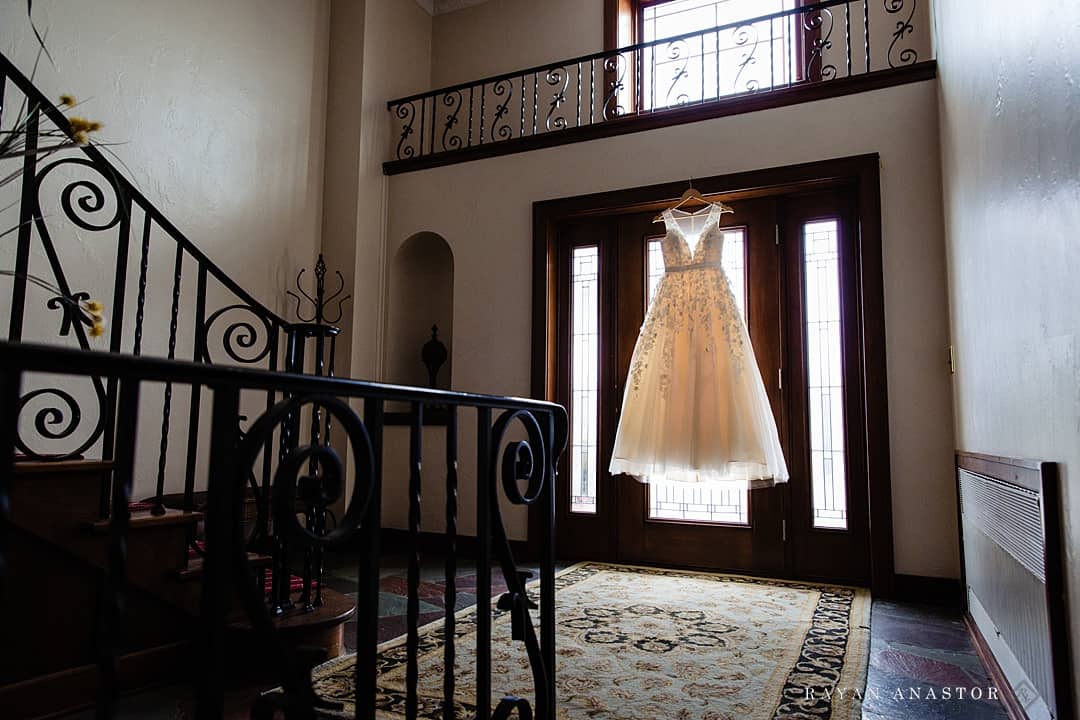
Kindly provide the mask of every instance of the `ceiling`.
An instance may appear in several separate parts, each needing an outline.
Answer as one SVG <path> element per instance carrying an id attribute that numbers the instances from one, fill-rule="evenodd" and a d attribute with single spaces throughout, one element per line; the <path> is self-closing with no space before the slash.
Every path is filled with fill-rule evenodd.
<path id="1" fill-rule="evenodd" d="M 416 0 L 417 4 L 431 15 L 441 15 L 481 4 L 488 0 Z"/>

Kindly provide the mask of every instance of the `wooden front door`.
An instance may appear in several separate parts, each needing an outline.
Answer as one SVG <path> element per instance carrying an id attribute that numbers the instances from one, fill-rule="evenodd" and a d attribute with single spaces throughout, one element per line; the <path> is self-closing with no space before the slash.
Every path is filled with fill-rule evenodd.
<path id="1" fill-rule="evenodd" d="M 557 228 L 556 397 L 570 409 L 570 445 L 558 488 L 559 553 L 565 558 L 587 558 L 855 582 L 869 581 L 868 532 L 865 469 L 855 458 L 863 456 L 859 348 L 852 335 L 858 306 L 850 246 L 854 226 L 852 206 L 842 190 L 728 200 L 735 213 L 723 215 L 724 265 L 748 329 L 758 366 L 770 399 L 791 476 L 790 483 L 754 492 L 662 483 L 645 484 L 607 473 L 632 353 L 653 289 L 663 271 L 659 242 L 665 231 L 662 223 L 654 224 L 655 209 L 567 220 Z"/>

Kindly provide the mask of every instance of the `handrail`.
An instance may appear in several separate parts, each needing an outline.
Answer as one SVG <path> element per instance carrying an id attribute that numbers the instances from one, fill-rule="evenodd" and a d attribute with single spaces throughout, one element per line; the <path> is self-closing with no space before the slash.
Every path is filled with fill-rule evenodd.
<path id="1" fill-rule="evenodd" d="M 135 202 L 201 265 L 206 267 L 209 273 L 240 299 L 268 317 L 280 327 L 288 322 L 253 297 L 230 277 L 190 240 L 129 180 L 91 143 L 77 146 L 111 181 L 120 185 L 123 191 Z M 0 53 L 0 76 L 6 76 L 11 79 L 32 105 L 36 105 L 56 126 L 74 140 L 67 117 L 2 53 Z"/>
<path id="2" fill-rule="evenodd" d="M 282 372 L 223 365 L 211 365 L 195 362 L 100 351 L 88 351 L 37 343 L 0 341 L 0 366 L 15 365 L 34 368 L 35 372 L 58 373 L 87 376 L 134 373 L 146 381 L 173 382 L 211 386 L 218 384 L 242 384 L 245 388 L 290 393 L 322 393 L 352 397 L 362 397 L 392 401 L 475 405 L 497 409 L 523 408 L 548 412 L 564 412 L 562 406 L 552 402 L 521 397 L 425 388 L 351 379 Z"/>
<path id="3" fill-rule="evenodd" d="M 501 74 L 418 93 L 388 101 L 386 109 L 392 109 L 396 105 L 435 95 L 466 89 L 473 86 L 494 83 L 549 70 L 556 67 L 584 62 L 604 59 L 613 55 L 633 52 L 664 44 L 735 29 L 745 26 L 796 15 L 801 15 L 836 6 L 849 4 L 852 0 L 821 0 L 823 1 L 769 14 L 758 16 L 735 22 L 692 31 L 677 35 L 601 51 Z"/>

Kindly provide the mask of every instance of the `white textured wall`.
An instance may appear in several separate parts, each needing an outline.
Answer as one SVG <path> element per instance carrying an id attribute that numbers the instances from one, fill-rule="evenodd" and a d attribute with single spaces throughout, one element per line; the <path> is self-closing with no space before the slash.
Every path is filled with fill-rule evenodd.
<path id="1" fill-rule="evenodd" d="M 110 142 L 137 187 L 201 249 L 258 300 L 282 313 L 285 309 L 284 288 L 300 266 L 310 266 L 319 243 L 326 64 L 327 2 L 282 0 L 188 0 L 184 2 L 104 0 L 92 3 L 40 0 L 34 3 L 35 19 L 47 38 L 56 66 L 43 59 L 35 81 L 51 98 L 68 91 L 84 102 L 77 113 L 105 122 L 98 141 Z M 115 263 L 115 233 L 72 233 L 69 228 L 56 236 L 74 287 L 102 295 L 101 287 L 111 287 Z M 172 252 L 163 235 L 153 236 L 151 273 L 143 352 L 164 355 L 167 345 Z M 0 5 L 0 49 L 26 73 L 30 72 L 37 46 L 25 15 L 25 2 L 7 2 Z M 56 340 L 56 313 L 42 313 L 29 319 L 27 338 Z M 135 494 L 149 494 L 154 484 L 155 451 L 141 458 Z M 193 314 L 193 266 L 188 267 L 182 303 Z M 183 487 L 178 454 L 170 461 L 169 490 Z M 180 356 L 191 353 L 191 328 L 180 328 Z M 0 267 L 12 266 L 11 242 L 0 253 Z M 0 208 L 11 202 L 14 183 L 0 191 Z M 133 317 L 128 317 L 124 348 L 130 350 Z M 40 250 L 35 249 L 35 269 L 43 269 Z M 151 431 L 159 421 L 148 420 L 143 430 Z M 6 298 L 2 326 L 7 331 Z M 138 264 L 133 245 L 132 269 Z M 186 405 L 186 394 L 175 399 Z M 154 391 L 160 408 L 160 389 Z"/>
<path id="2" fill-rule="evenodd" d="M 454 389 L 517 395 L 530 393 L 532 203 L 554 198 L 873 152 L 881 154 L 888 379 L 896 562 L 897 572 L 938 576 L 957 576 L 958 568 L 952 465 L 952 422 L 949 379 L 944 354 L 948 334 L 938 144 L 936 82 L 924 82 L 857 95 L 393 176 L 390 180 L 389 252 L 417 231 L 431 230 L 445 237 L 455 254 Z M 465 456 L 461 471 L 464 528 L 473 526 L 474 460 Z M 434 504 L 430 524 L 438 528 L 439 470 L 435 470 L 427 486 Z M 525 537 L 524 512 L 509 515 L 511 537 Z M 387 521 L 404 523 L 404 504 L 387 510 Z M 461 448 L 472 447 L 468 427 L 463 423 Z M 437 445 L 427 467 L 441 468 Z"/>
<path id="3" fill-rule="evenodd" d="M 1080 283 L 1076 282 L 1080 261 L 1080 118 L 1080 6 L 1072 0 L 1043 0 L 1018 13 L 1012 3 L 996 0 L 979 3 L 978 22 L 972 22 L 971 3 L 936 2 L 936 26 L 942 77 L 940 110 L 952 332 L 957 358 L 955 393 L 957 446 L 963 450 L 1060 462 L 1065 498 L 1066 554 L 1074 650 L 1080 646 L 1080 563 L 1080 493 L 1071 485 L 1080 478 Z"/>

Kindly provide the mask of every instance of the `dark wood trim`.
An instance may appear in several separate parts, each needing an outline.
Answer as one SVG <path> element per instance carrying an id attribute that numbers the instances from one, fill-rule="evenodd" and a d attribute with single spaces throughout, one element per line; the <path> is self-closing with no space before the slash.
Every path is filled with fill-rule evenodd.
<path id="1" fill-rule="evenodd" d="M 963 589 L 959 579 L 922 576 L 916 575 L 896 574 L 894 598 L 900 601 L 936 605 L 958 610 L 964 608 L 964 598 Z"/>
<path id="2" fill-rule="evenodd" d="M 999 692 L 999 698 L 1010 720 L 1028 720 L 1027 716 L 977 625 L 971 615 L 966 610 L 963 616 L 964 623 L 973 642 L 976 652 L 989 674 L 992 682 Z"/>
<path id="3" fill-rule="evenodd" d="M 619 38 L 619 25 L 623 18 L 630 18 L 632 23 L 635 12 L 633 0 L 604 0 L 604 24 L 603 47 L 604 51 L 612 51 L 621 47 L 637 42 L 637 28 L 632 26 L 632 38 Z"/>
<path id="4" fill-rule="evenodd" d="M 933 79 L 937 76 L 936 61 L 930 60 L 898 68 L 876 71 L 854 76 L 743 95 L 694 106 L 661 111 L 644 115 L 627 115 L 600 123 L 481 145 L 454 151 L 437 153 L 407 160 L 394 160 L 383 163 L 384 174 L 391 175 L 562 145 L 643 131 L 809 102 Z"/>
<path id="5" fill-rule="evenodd" d="M 695 185 L 705 196 L 722 195 L 727 199 L 775 194 L 778 188 L 814 188 L 858 184 L 859 252 L 857 257 L 861 302 L 859 342 L 865 377 L 866 464 L 870 485 L 869 495 L 871 576 L 871 589 L 876 597 L 892 597 L 895 591 L 887 394 L 880 210 L 879 157 L 877 153 L 696 179 Z M 555 244 L 555 229 L 560 221 L 581 216 L 640 211 L 678 198 L 685 189 L 685 181 L 680 181 L 538 202 L 533 205 L 534 248 L 533 263 L 532 397 L 551 398 L 554 390 L 550 375 L 555 360 L 550 319 L 555 300 L 548 291 L 552 272 L 551 257 Z M 530 512 L 530 528 L 539 520 Z"/>

